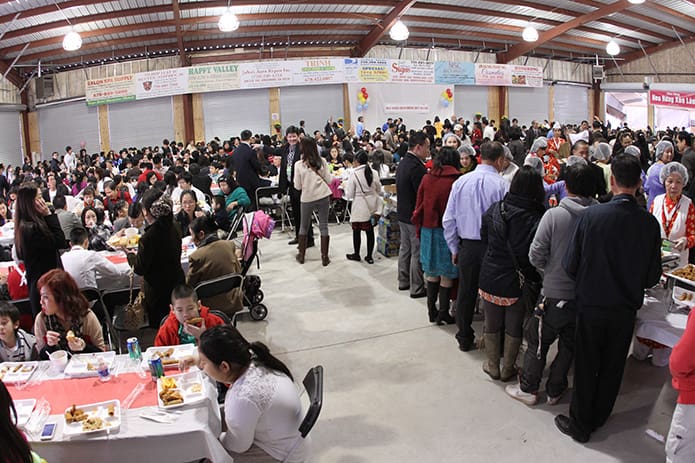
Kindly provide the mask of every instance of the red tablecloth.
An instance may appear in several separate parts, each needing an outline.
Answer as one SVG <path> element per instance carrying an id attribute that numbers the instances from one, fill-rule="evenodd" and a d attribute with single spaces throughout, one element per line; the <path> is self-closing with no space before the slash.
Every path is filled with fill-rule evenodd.
<path id="1" fill-rule="evenodd" d="M 114 255 L 110 255 L 106 256 L 106 259 L 115 264 L 127 263 L 127 257 L 124 255 L 120 254 L 116 254 Z"/>
<path id="2" fill-rule="evenodd" d="M 51 414 L 61 414 L 74 404 L 79 405 L 102 402 L 117 399 L 123 402 L 139 382 L 145 383 L 145 388 L 134 401 L 130 408 L 138 408 L 157 405 L 157 399 L 156 384 L 148 378 L 143 380 L 135 373 L 125 373 L 111 379 L 107 382 L 102 382 L 96 377 L 88 378 L 53 380 L 47 380 L 35 386 L 29 386 L 22 390 L 18 390 L 12 385 L 8 384 L 7 387 L 13 399 L 39 399 L 43 397 L 51 404 Z"/>

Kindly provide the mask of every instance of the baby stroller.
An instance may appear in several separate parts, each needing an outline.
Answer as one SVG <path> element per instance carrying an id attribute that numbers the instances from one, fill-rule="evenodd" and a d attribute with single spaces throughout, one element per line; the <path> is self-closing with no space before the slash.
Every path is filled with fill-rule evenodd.
<path id="1" fill-rule="evenodd" d="M 258 241 L 262 238 L 270 238 L 275 225 L 274 220 L 262 211 L 256 211 L 244 214 L 243 221 L 243 229 L 244 237 L 241 244 L 242 254 L 242 268 L 241 273 L 244 277 L 243 290 L 243 302 L 244 310 L 248 312 L 252 320 L 257 321 L 265 319 L 268 313 L 268 309 L 266 305 L 262 303 L 264 298 L 264 294 L 261 288 L 261 278 L 257 275 L 247 275 L 255 259 L 258 268 L 260 268 L 260 262 L 258 248 Z M 244 311 L 236 313 L 235 317 L 240 313 L 244 313 Z"/>

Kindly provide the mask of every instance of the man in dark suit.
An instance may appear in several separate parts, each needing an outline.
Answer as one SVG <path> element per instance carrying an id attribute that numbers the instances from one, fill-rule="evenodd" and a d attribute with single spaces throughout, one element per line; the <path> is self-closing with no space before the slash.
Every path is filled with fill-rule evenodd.
<path id="1" fill-rule="evenodd" d="M 232 163 L 238 184 L 244 188 L 248 195 L 251 201 L 250 210 L 256 210 L 255 197 L 256 190 L 260 185 L 260 180 L 259 176 L 260 170 L 260 164 L 256 153 L 250 144 L 252 133 L 250 130 L 246 129 L 241 132 L 241 142 L 238 147 L 234 150 L 232 157 Z"/>
<path id="2" fill-rule="evenodd" d="M 533 144 L 534 140 L 541 135 L 538 121 L 534 120 L 533 119 L 531 127 L 527 130 L 524 141 L 526 150 L 528 152 Z"/>
<path id="3" fill-rule="evenodd" d="M 265 153 L 270 155 L 281 156 L 281 162 L 279 176 L 279 189 L 281 194 L 289 194 L 292 213 L 295 229 L 295 238 L 287 244 L 294 245 L 298 244 L 298 240 L 299 226 L 301 218 L 300 211 L 300 203 L 301 191 L 294 188 L 294 181 L 295 166 L 301 159 L 301 146 L 299 143 L 299 130 L 294 126 L 289 126 L 286 130 L 286 143 L 279 148 L 275 149 L 265 145 L 263 147 Z M 307 247 L 314 247 L 313 228 L 310 226 L 307 236 Z"/>

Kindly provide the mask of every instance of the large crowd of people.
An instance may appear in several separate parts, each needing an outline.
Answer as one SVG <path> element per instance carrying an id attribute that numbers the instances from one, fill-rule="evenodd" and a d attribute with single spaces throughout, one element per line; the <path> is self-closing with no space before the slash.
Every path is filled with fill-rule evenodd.
<path id="1" fill-rule="evenodd" d="M 248 423 L 266 421 L 275 411 L 264 399 L 251 410 L 243 399 L 270 385 L 293 412 L 299 404 L 290 392 L 291 372 L 261 344 L 247 342 L 231 327 L 210 328 L 222 323 L 209 308 L 232 314 L 241 308 L 240 292 L 200 302 L 188 285 L 241 270 L 233 242 L 221 239 L 241 212 L 258 209 L 256 189 L 275 183 L 286 200 L 295 229 L 296 261 L 305 263 L 306 249 L 315 245 L 312 220 L 317 218 L 322 266 L 330 265 L 328 216 L 337 175 L 350 209 L 353 249 L 345 258 L 360 262 L 362 231 L 367 235 L 366 263 L 374 264 L 375 228 L 383 212 L 382 179 L 395 176 L 400 245 L 396 286 L 414 298 L 425 298 L 430 323 L 457 325 L 456 339 L 460 351 L 485 350 L 483 369 L 493 380 L 518 381 L 505 388 L 510 397 L 533 406 L 538 400 L 549 346 L 560 340 L 545 388 L 548 404 L 557 404 L 569 387 L 568 370 L 576 365 L 570 414 L 556 417 L 556 427 L 581 443 L 606 422 L 615 402 L 644 290 L 656 284 L 660 278 L 662 239 L 680 254 L 680 264 L 695 261 L 695 208 L 690 198 L 695 194 L 695 153 L 691 134 L 684 130 L 659 131 L 609 127 L 598 118 L 573 124 L 532 121 L 527 127 L 504 117 L 499 124 L 478 114 L 473 121 L 454 116 L 410 130 L 402 118 L 389 119 L 370 132 L 362 117 L 355 128 L 331 117 L 323 129 L 309 133 L 302 122 L 270 137 L 242 130 L 239 137 L 187 144 L 165 140 L 159 145 L 88 154 L 87 150 L 56 152 L 47 160 L 0 168 L 0 223 L 14 222 L 14 247 L 3 258 L 20 261 L 35 319 L 33 335 L 19 328 L 16 314 L 0 305 L 0 326 L 6 323 L 17 336 L 0 336 L 0 354 L 21 345 L 29 358 L 45 358 L 51 351 L 88 352 L 106 349 L 100 325 L 79 289 L 96 285 L 96 274 L 114 279 L 119 271 L 98 252 L 115 248 L 111 239 L 134 227 L 140 236 L 136 250 L 123 248 L 135 273 L 143 278 L 144 304 L 151 329 L 160 330 L 157 343 L 199 343 L 201 368 L 213 379 L 234 384 L 227 393 L 228 432 L 221 440 L 231 452 L 266 453 L 281 459 L 285 449 L 272 441 L 295 425 L 296 417 L 266 425 L 261 436 Z M 180 262 L 184 236 L 197 246 L 185 275 Z M 484 314 L 483 335 L 477 337 L 472 324 L 477 308 Z M 686 416 L 693 398 L 682 391 L 678 417 Z M 682 388 L 693 380 L 680 366 L 678 384 Z M 523 339 L 527 342 L 522 369 L 516 366 Z M 202 329 L 186 322 L 198 316 L 205 320 Z"/>

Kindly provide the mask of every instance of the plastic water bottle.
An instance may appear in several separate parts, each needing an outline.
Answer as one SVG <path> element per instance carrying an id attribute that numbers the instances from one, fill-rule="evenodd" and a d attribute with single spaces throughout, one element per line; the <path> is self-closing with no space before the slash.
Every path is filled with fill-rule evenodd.
<path id="1" fill-rule="evenodd" d="M 97 371 L 100 381 L 105 382 L 109 381 L 111 378 L 109 367 L 103 357 L 99 357 L 98 362 L 98 366 Z"/>

